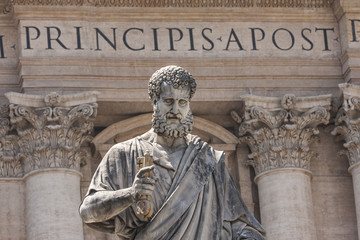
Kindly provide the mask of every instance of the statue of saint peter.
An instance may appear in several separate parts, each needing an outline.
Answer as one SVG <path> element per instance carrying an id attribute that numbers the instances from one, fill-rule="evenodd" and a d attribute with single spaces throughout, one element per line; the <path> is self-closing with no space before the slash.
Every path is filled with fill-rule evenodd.
<path id="1" fill-rule="evenodd" d="M 198 137 L 190 134 L 193 123 L 193 118 L 190 106 L 190 102 L 196 90 L 196 83 L 191 74 L 181 67 L 173 66 L 167 66 L 156 71 L 150 78 L 148 92 L 153 105 L 152 129 L 142 135 L 115 145 L 107 152 L 97 169 L 90 184 L 88 192 L 80 207 L 80 214 L 86 224 L 99 230 L 115 233 L 120 239 L 155 240 L 218 240 L 242 239 L 253 240 L 264 240 L 264 230 L 245 206 L 239 192 L 233 182 L 225 165 L 225 157 L 223 152 L 217 151 Z M 153 158 L 153 165 L 137 169 L 137 159 L 145 156 L 147 152 Z M 139 210 L 139 202 L 152 207 L 149 216 Z"/>

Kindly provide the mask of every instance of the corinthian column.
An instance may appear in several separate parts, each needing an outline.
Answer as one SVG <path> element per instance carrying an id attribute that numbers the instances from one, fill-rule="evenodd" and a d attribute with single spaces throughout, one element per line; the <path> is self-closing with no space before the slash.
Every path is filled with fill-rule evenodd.
<path id="1" fill-rule="evenodd" d="M 97 107 L 96 100 L 97 92 L 89 92 L 81 94 L 61 96 L 56 93 L 51 93 L 45 97 L 33 95 L 14 93 L 6 93 L 10 103 L 10 120 L 17 133 L 20 150 L 22 156 L 25 187 L 25 202 L 26 240 L 62 239 L 83 240 L 82 222 L 78 213 L 78 207 L 80 203 L 80 165 L 84 163 L 87 153 L 82 147 L 87 142 L 91 140 L 90 134 L 92 130 Z"/>
<path id="2" fill-rule="evenodd" d="M 344 146 L 347 150 L 340 153 L 347 155 L 349 162 L 350 167 L 348 169 L 353 179 L 353 183 L 355 199 L 357 222 L 357 226 L 359 237 L 360 235 L 360 86 L 356 85 L 348 84 L 339 84 L 342 94 L 343 101 L 342 106 L 339 110 L 335 120 L 335 124 L 338 125 L 332 132 L 333 136 L 339 134 L 344 138 L 345 142 Z"/>
<path id="3" fill-rule="evenodd" d="M 243 122 L 235 113 L 231 114 L 237 122 L 241 123 L 239 129 L 240 140 L 248 144 L 251 152 L 247 163 L 253 166 L 256 174 L 255 181 L 258 185 L 261 217 L 261 222 L 265 229 L 268 240 L 306 239 L 311 240 L 316 239 L 311 188 L 311 181 L 310 160 L 317 155 L 310 149 L 310 145 L 316 138 L 319 132 L 316 126 L 320 124 L 327 124 L 330 117 L 329 111 L 331 100 L 331 95 L 312 97 L 296 97 L 292 95 L 286 95 L 282 98 L 274 98 L 249 95 L 243 97 L 245 105 L 245 110 Z"/>

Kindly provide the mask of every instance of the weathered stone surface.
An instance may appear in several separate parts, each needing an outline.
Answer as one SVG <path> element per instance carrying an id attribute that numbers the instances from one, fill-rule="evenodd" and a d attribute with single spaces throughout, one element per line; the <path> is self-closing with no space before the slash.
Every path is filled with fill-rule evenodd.
<path id="1" fill-rule="evenodd" d="M 25 178 L 25 198 L 26 240 L 46 240 L 51 239 L 58 240 L 67 239 L 80 240 L 84 239 L 83 234 L 83 228 L 81 219 L 78 213 L 78 207 L 81 201 L 80 196 L 80 180 L 81 176 L 78 171 L 67 169 L 56 169 L 47 169 L 35 171 L 29 174 Z M 45 217 L 44 212 L 47 213 Z"/>
<path id="2" fill-rule="evenodd" d="M 328 124 L 330 117 L 330 112 L 331 96 L 303 97 L 298 97 L 291 95 L 286 95 L 282 98 L 273 98 L 250 95 L 243 97 L 245 105 L 244 120 L 241 120 L 237 113 L 233 112 L 234 120 L 240 123 L 239 132 L 240 140 L 248 144 L 251 150 L 248 163 L 254 167 L 256 175 L 273 169 L 286 168 L 295 168 L 310 169 L 310 161 L 316 154 L 310 150 L 309 146 L 316 138 L 314 137 L 320 133 L 316 127 L 318 124 Z"/>
<path id="3" fill-rule="evenodd" d="M 13 5 L 20 5 L 31 4 L 35 5 L 68 6 L 74 6 L 91 5 L 99 7 L 256 7 L 254 6 L 263 7 L 282 7 L 307 8 L 316 7 L 320 8 L 325 7 L 331 7 L 334 1 L 335 0 L 329 0 L 319 1 L 321 0 L 309 1 L 303 0 L 294 2 L 290 0 L 283 1 L 269 0 L 271 1 L 259 0 L 245 0 L 239 1 L 219 0 L 215 1 L 205 0 L 200 1 L 180 0 L 166 1 L 168 0 L 145 1 L 136 0 L 138 1 L 126 0 L 66 0 L 62 1 L 56 0 L 49 0 L 45 2 L 41 0 L 7 0 L 8 3 L 4 6 L 3 12 L 6 13 L 10 12 Z"/>
<path id="4" fill-rule="evenodd" d="M 267 231 L 267 238 L 272 239 L 316 239 L 316 234 L 313 203 L 312 199 L 310 163 L 315 154 L 310 149 L 310 145 L 314 140 L 319 131 L 316 127 L 320 124 L 328 124 L 330 116 L 331 95 L 310 97 L 297 97 L 292 94 L 288 94 L 281 98 L 274 98 L 249 95 L 243 97 L 244 103 L 244 114 L 242 119 L 236 112 L 232 112 L 233 119 L 240 125 L 238 130 L 241 142 L 247 143 L 251 152 L 248 156 L 247 164 L 253 166 L 256 174 L 255 181 L 258 184 L 262 223 Z"/>
<path id="5" fill-rule="evenodd" d="M 81 164 L 85 164 L 87 153 L 81 149 L 83 144 L 91 141 L 90 134 L 93 128 L 93 124 L 96 114 L 97 104 L 93 102 L 96 97 L 96 93 L 87 93 L 70 96 L 61 96 L 56 93 L 51 93 L 44 97 L 32 95 L 26 95 L 15 93 L 9 93 L 5 95 L 9 98 L 10 117 L 11 127 L 16 129 L 16 135 L 3 137 L 4 141 L 8 144 L 6 153 L 10 152 L 14 156 L 10 156 L 10 160 L 3 160 L 3 165 L 2 169 L 3 175 L 21 176 L 34 170 L 45 168 L 69 168 L 79 170 Z M 3 133 L 7 132 L 10 125 L 8 119 L 4 119 Z M 9 155 L 3 158 L 9 158 Z"/>
<path id="6" fill-rule="evenodd" d="M 0 216 L 10 221 L 4 225 L 0 224 L 0 231 L 2 235 L 7 236 L 11 239 L 45 240 L 50 239 L 83 239 L 82 222 L 77 212 L 80 201 L 80 165 L 85 164 L 85 160 L 88 156 L 89 149 L 84 147 L 91 139 L 90 134 L 93 128 L 93 122 L 97 113 L 96 92 L 87 92 L 79 94 L 62 96 L 54 92 L 43 96 L 14 93 L 6 93 L 11 105 L 0 108 L 0 177 L 2 181 L 0 190 L 3 197 L 8 203 L 3 205 L 10 210 L 6 213 L 1 211 Z M 12 195 L 3 192 L 5 186 L 10 190 Z M 25 228 L 18 227 L 18 231 L 14 230 L 14 224 Z M 9 198 L 16 195 L 17 202 Z M 14 231 L 17 233 L 11 233 L 7 231 Z"/>
<path id="7" fill-rule="evenodd" d="M 1 194 L 0 203 L 0 218 L 2 219 L 0 222 L 0 233 L 2 237 L 6 240 L 18 239 L 21 240 L 26 240 L 26 231 L 25 208 L 25 188 L 24 183 L 21 179 L 5 178 L 0 178 L 0 196 Z"/>
<path id="8" fill-rule="evenodd" d="M 359 116 L 360 110 L 360 86 L 351 84 L 341 84 L 339 86 L 342 92 L 342 98 L 343 102 L 338 112 L 335 120 L 335 124 L 338 125 L 332 132 L 333 135 L 340 135 L 344 138 L 345 142 L 344 147 L 348 150 L 344 151 L 341 151 L 340 154 L 345 154 L 348 158 L 350 167 L 348 171 L 352 174 L 353 180 L 355 202 L 358 228 L 358 232 L 360 232 L 360 193 L 359 189 L 360 179 L 360 126 L 360 120 Z"/>
<path id="9" fill-rule="evenodd" d="M 348 158 L 350 166 L 354 165 L 360 161 L 360 130 L 359 132 L 360 124 L 360 120 L 359 116 L 360 108 L 360 86 L 349 84 L 341 84 L 339 86 L 342 92 L 342 97 L 343 101 L 341 106 L 338 112 L 335 120 L 335 124 L 338 125 L 332 132 L 333 135 L 340 135 L 344 138 L 345 142 L 344 147 L 348 150 L 341 153 L 345 154 Z"/>
<path id="10" fill-rule="evenodd" d="M 132 239 L 155 239 L 159 238 L 170 239 L 209 239 L 214 238 L 233 239 L 237 238 L 244 239 L 250 238 L 260 240 L 264 239 L 264 231 L 257 221 L 246 208 L 225 166 L 225 157 L 223 152 L 215 150 L 196 136 L 190 134 L 193 124 L 193 118 L 190 106 L 190 101 L 196 90 L 196 84 L 194 78 L 185 69 L 175 66 L 168 66 L 160 69 L 154 73 L 150 79 L 148 91 L 154 110 L 152 122 L 152 129 L 144 134 L 113 146 L 104 157 L 95 173 L 86 196 L 80 207 L 80 214 L 86 224 L 104 232 L 113 232 L 121 238 L 126 237 Z"/>
<path id="11" fill-rule="evenodd" d="M 6 14 L 0 14 L 0 104 L 8 104 L 5 92 L 17 92 L 42 95 L 55 91 L 64 94 L 95 90 L 99 90 L 98 115 L 95 121 L 95 136 L 113 123 L 130 121 L 143 114 L 150 113 L 153 109 L 144 90 L 149 75 L 157 68 L 170 64 L 185 66 L 198 78 L 198 91 L 192 102 L 192 109 L 195 116 L 202 120 L 209 120 L 236 135 L 234 124 L 229 113 L 232 109 L 240 112 L 242 107 L 241 96 L 251 92 L 257 95 L 277 97 L 287 94 L 306 96 L 330 94 L 338 96 L 338 83 L 359 83 L 360 13 L 359 0 L 313 1 L 290 1 L 254 0 L 244 1 L 210 0 L 200 1 L 162 0 L 156 1 L 100 0 L 6 0 L 0 2 L 0 13 L 6 7 Z M 313 144 L 310 148 L 320 156 L 310 161 L 310 169 L 313 174 L 311 184 L 317 236 L 318 240 L 356 239 L 356 222 L 354 193 L 347 156 L 336 156 L 340 150 L 344 150 L 341 143 L 334 141 L 328 130 L 320 127 L 319 134 L 321 141 Z M 248 151 L 245 143 L 240 147 L 230 141 L 225 142 L 202 128 L 194 128 L 194 134 L 224 150 L 232 149 L 227 164 L 235 182 L 239 184 L 244 201 L 260 215 L 261 210 L 257 205 L 257 190 L 254 186 L 254 173 L 243 162 L 247 160 Z M 8 181 L 23 175 L 22 160 L 20 152 L 7 150 L 17 144 L 16 129 L 11 129 L 1 143 L 2 161 L 2 177 Z M 100 161 L 96 155 L 88 158 L 86 167 L 79 168 L 83 174 L 82 187 L 85 191 L 92 175 Z M 117 134 L 106 143 L 121 142 L 143 133 L 140 128 L 127 131 L 111 128 Z M 133 51 L 127 48 L 123 40 L 125 31 L 134 27 L 143 29 L 145 33 L 131 29 L 126 36 L 130 47 L 141 48 L 145 43 L 145 50 Z M 9 209 L 22 208 L 7 205 L 19 201 L 15 186 L 5 204 Z M 85 239 L 111 239 L 108 235 L 95 234 L 86 229 Z M 5 156 L 19 156 L 20 165 L 14 161 L 7 161 Z M 26 27 L 34 26 L 28 29 L 31 49 L 27 49 Z M 170 31 L 172 27 L 174 51 L 170 51 Z M 11 239 L 21 239 L 20 235 L 0 234 Z M 154 27 L 158 34 L 158 52 L 154 40 Z M 108 38 L 109 43 L 100 33 L 96 36 L 95 26 Z M 24 215 L 13 212 L 17 219 L 24 219 Z M 214 48 L 210 51 L 211 43 L 204 38 L 203 34 L 213 42 Z M 24 229 L 11 231 L 24 234 Z M 116 50 L 110 45 L 116 40 Z M 193 48 L 190 36 L 191 30 L 193 34 Z M 112 28 L 116 28 L 114 41 Z M 101 151 L 106 151 L 108 146 L 104 145 Z M 63 48 L 56 38 L 68 48 Z M 234 154 L 233 149 L 238 149 L 239 154 Z M 41 32 L 38 39 L 36 28 Z M 179 30 L 184 34 L 180 40 Z M 59 36 L 56 28 L 61 29 Z M 5 214 L 0 219 L 7 219 Z M 48 49 L 49 41 L 52 49 Z M 97 37 L 100 51 L 97 47 Z"/>

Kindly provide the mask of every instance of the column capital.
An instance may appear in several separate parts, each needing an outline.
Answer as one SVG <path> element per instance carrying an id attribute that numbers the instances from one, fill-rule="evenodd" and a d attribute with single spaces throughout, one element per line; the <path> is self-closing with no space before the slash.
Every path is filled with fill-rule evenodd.
<path id="1" fill-rule="evenodd" d="M 10 121 L 9 116 L 9 105 L 0 106 L 0 178 L 7 177 L 19 177 L 23 176 L 23 156 L 20 150 L 19 137 L 11 131 Z"/>
<path id="2" fill-rule="evenodd" d="M 309 170 L 310 166 L 310 160 L 317 155 L 315 152 L 311 151 L 309 145 L 316 139 L 319 131 L 316 127 L 320 124 L 328 124 L 330 117 L 331 95 L 327 95 L 310 97 L 297 97 L 292 94 L 288 94 L 281 98 L 247 95 L 243 97 L 244 105 L 244 114 L 242 120 L 236 113 L 232 113 L 234 120 L 241 124 L 238 130 L 241 142 L 247 143 L 251 150 L 251 154 L 249 154 L 247 164 L 253 166 L 257 175 L 266 171 L 283 168 L 300 168 Z"/>
<path id="3" fill-rule="evenodd" d="M 335 119 L 335 124 L 336 126 L 332 132 L 332 135 L 340 135 L 345 142 L 343 146 L 348 150 L 341 151 L 340 154 L 347 155 L 349 162 L 350 167 L 359 162 L 360 162 L 360 86 L 352 84 L 344 83 L 346 84 L 340 84 L 339 87 L 341 91 L 341 98 L 342 104 L 339 110 Z"/>
<path id="4" fill-rule="evenodd" d="M 91 133 L 93 129 L 93 125 L 97 112 L 97 105 L 96 101 L 98 92 L 86 92 L 78 94 L 68 95 L 63 95 L 53 92 L 45 96 L 23 94 L 11 92 L 4 95 L 9 99 L 9 117 L 10 123 L 18 142 L 17 156 L 23 159 L 22 162 L 23 167 L 22 174 L 28 173 L 34 170 L 46 168 L 67 168 L 79 170 L 81 165 L 85 160 L 87 153 L 81 148 L 84 144 L 91 141 Z"/>

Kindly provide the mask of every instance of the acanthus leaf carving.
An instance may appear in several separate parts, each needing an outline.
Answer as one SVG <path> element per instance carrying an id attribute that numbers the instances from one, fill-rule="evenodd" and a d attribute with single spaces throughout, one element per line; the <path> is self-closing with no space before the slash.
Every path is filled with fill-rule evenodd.
<path id="1" fill-rule="evenodd" d="M 244 117 L 243 121 L 235 121 L 240 123 L 239 130 L 240 142 L 244 142 L 249 145 L 251 153 L 249 154 L 247 164 L 254 167 L 256 174 L 259 174 L 265 171 L 281 168 L 300 168 L 309 170 L 311 159 L 316 158 L 317 154 L 310 150 L 310 146 L 313 142 L 318 140 L 319 130 L 315 127 L 321 124 L 328 124 L 330 117 L 330 108 L 331 100 L 330 96 L 319 96 L 315 98 L 309 98 L 303 97 L 298 103 L 295 95 L 288 94 L 281 99 L 276 100 L 263 97 L 252 96 L 245 98 L 245 104 Z M 272 101 L 278 102 L 271 107 L 263 108 L 267 103 Z M 316 100 L 323 101 L 325 100 L 329 103 L 326 105 L 317 105 Z M 312 104 L 300 105 L 307 101 L 316 101 Z M 248 98 L 251 104 L 246 103 Z"/>
<path id="2" fill-rule="evenodd" d="M 81 165 L 87 164 L 84 156 L 88 156 L 84 148 L 92 139 L 91 135 L 95 118 L 97 113 L 97 104 L 93 102 L 85 102 L 87 97 L 92 97 L 98 93 L 81 94 L 68 97 L 63 97 L 55 93 L 48 94 L 43 101 L 43 106 L 31 106 L 18 104 L 18 100 L 14 100 L 17 104 L 10 104 L 7 120 L 0 118 L 0 160 L 0 177 L 9 177 L 9 173 L 16 177 L 21 176 L 27 173 L 38 169 L 47 168 L 69 168 L 79 170 Z M 62 106 L 64 99 L 74 99 L 80 104 Z M 20 99 L 35 97 L 31 95 L 11 94 L 9 101 L 19 95 Z M 16 134 L 12 136 L 7 133 L 12 129 L 16 130 Z M 5 137 L 8 143 L 10 151 L 5 150 Z M 6 159 L 13 158 L 12 164 Z M 13 170 L 9 172 L 9 166 L 13 166 Z M 10 142 L 10 136 L 14 137 Z"/>
<path id="3" fill-rule="evenodd" d="M 5 177 L 21 177 L 24 171 L 23 166 L 23 159 L 24 155 L 20 151 L 19 136 L 15 135 L 11 133 L 11 129 L 9 115 L 9 106 L 0 106 L 0 178 Z"/>
<path id="4" fill-rule="evenodd" d="M 341 136 L 345 143 L 342 145 L 347 149 L 342 151 L 338 154 L 346 155 L 349 161 L 349 165 L 351 166 L 359 162 L 360 162 L 360 91 L 359 86 L 351 84 L 340 84 L 339 86 L 342 91 L 342 104 L 339 109 L 336 116 L 335 121 L 336 126 L 330 134 L 337 136 Z"/>

